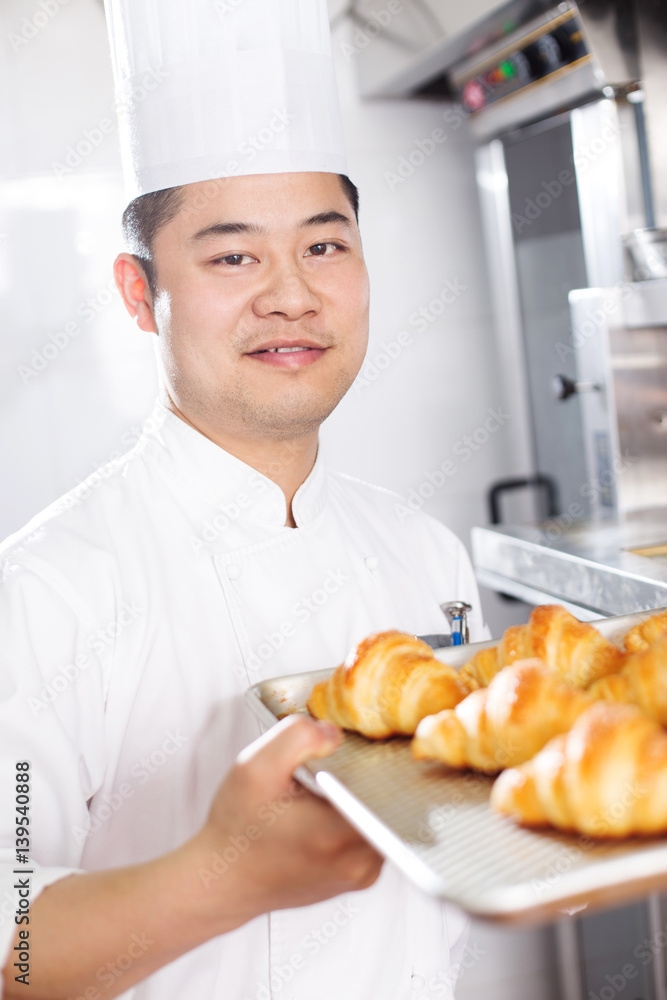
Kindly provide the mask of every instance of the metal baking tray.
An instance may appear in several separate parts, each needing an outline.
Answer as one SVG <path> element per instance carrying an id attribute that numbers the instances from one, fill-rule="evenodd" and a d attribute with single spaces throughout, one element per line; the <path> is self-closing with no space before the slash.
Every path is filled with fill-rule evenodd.
<path id="1" fill-rule="evenodd" d="M 371 741 L 352 733 L 345 733 L 343 744 L 332 756 L 301 766 L 295 774 L 308 788 L 325 797 L 385 856 L 426 892 L 449 900 L 476 917 L 501 922 L 539 922 L 583 910 L 615 905 L 667 887 L 667 839 L 634 839 L 621 842 L 593 842 L 584 837 L 524 829 L 492 811 L 487 803 L 493 779 L 471 772 L 452 771 L 443 765 L 412 760 L 408 738 Z M 270 727 L 287 714 L 307 711 L 305 704 L 314 684 L 333 672 L 329 669 L 267 680 L 248 689 L 246 701 L 265 724 Z M 627 630 L 660 609 L 591 622 L 605 637 L 620 644 Z M 436 658 L 459 668 L 476 650 L 493 645 L 494 641 L 438 650 Z"/>

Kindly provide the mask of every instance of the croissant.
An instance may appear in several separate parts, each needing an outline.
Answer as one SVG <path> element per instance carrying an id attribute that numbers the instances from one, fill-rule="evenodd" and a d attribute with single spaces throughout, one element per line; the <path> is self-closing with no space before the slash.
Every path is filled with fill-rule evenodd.
<path id="1" fill-rule="evenodd" d="M 624 667 L 619 673 L 602 678 L 592 684 L 588 690 L 593 697 L 609 701 L 622 702 L 635 704 L 651 717 L 667 727 L 667 631 L 657 634 L 661 636 L 651 645 L 629 656 Z"/>
<path id="2" fill-rule="evenodd" d="M 497 673 L 503 668 L 519 660 L 532 657 L 532 639 L 528 625 L 518 625 L 507 629 L 496 646 L 480 650 L 461 668 L 460 673 L 462 680 L 473 688 L 486 687 Z"/>
<path id="3" fill-rule="evenodd" d="M 632 653 L 639 652 L 647 649 L 661 636 L 667 631 L 667 609 L 657 614 L 653 615 L 630 630 L 624 637 L 624 645 L 627 652 Z"/>
<path id="4" fill-rule="evenodd" d="M 559 605 L 544 605 L 533 608 L 527 625 L 509 627 L 497 647 L 479 651 L 460 671 L 461 680 L 473 688 L 486 686 L 497 672 L 520 659 L 536 657 L 560 674 L 562 678 L 584 688 L 598 678 L 620 670 L 624 661 L 624 653 L 600 634 L 592 625 L 578 621 Z"/>
<path id="5" fill-rule="evenodd" d="M 538 660 L 531 659 L 517 662 L 499 672 L 487 687 L 473 691 L 452 710 L 447 710 L 426 718 L 419 723 L 412 745 L 413 756 L 417 759 L 435 759 L 457 768 L 471 767 L 489 773 L 524 762 L 540 750 L 552 737 L 569 729 L 573 722 L 593 702 L 589 694 L 568 683 Z"/>
<path id="6" fill-rule="evenodd" d="M 519 767 L 506 770 L 499 776 L 492 789 L 491 804 L 496 810 L 530 826 L 552 825 L 560 829 L 602 838 L 619 838 L 639 834 L 654 834 L 667 831 L 667 732 L 635 706 L 596 702 L 577 719 L 570 731 L 553 739 L 531 760 Z"/>
<path id="7" fill-rule="evenodd" d="M 373 634 L 360 643 L 328 679 L 315 685 L 307 703 L 308 710 L 317 718 L 332 721 L 345 728 L 354 730 L 368 737 L 378 739 L 397 734 L 412 736 L 421 718 L 456 705 L 471 689 L 462 683 L 456 670 L 436 659 L 428 645 L 412 636 L 395 631 Z"/>

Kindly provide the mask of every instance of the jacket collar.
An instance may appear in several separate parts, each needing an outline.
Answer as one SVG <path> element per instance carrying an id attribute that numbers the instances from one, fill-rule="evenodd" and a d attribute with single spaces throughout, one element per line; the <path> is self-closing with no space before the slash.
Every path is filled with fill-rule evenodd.
<path id="1" fill-rule="evenodd" d="M 158 399 L 150 416 L 145 423 L 138 447 L 158 461 L 165 472 L 221 509 L 234 504 L 233 516 L 284 528 L 286 519 L 286 498 L 278 485 L 216 444 L 182 420 Z M 326 503 L 326 470 L 319 446 L 313 469 L 297 491 L 292 504 L 293 514 L 297 527 L 303 527 L 319 516 Z M 276 445 L 276 465 L 289 457 L 289 445 Z"/>

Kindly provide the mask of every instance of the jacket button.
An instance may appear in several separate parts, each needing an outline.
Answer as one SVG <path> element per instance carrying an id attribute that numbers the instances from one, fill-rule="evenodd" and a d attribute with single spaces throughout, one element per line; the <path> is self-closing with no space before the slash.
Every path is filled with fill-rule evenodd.
<path id="1" fill-rule="evenodd" d="M 228 578 L 231 580 L 236 580 L 240 578 L 241 574 L 241 568 L 236 564 L 229 564 L 226 569 Z"/>
<path id="2" fill-rule="evenodd" d="M 378 569 L 379 565 L 379 558 L 373 555 L 365 557 L 364 562 L 368 570 L 372 572 Z"/>

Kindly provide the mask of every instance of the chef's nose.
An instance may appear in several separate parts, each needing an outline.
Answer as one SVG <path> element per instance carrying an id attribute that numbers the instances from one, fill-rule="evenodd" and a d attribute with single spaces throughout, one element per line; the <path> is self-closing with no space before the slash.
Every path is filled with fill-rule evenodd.
<path id="1" fill-rule="evenodd" d="M 261 316 L 282 316 L 290 320 L 296 320 L 309 313 L 316 314 L 320 311 L 322 303 L 319 297 L 309 282 L 308 277 L 300 269 L 297 262 L 283 260 L 272 267 L 266 276 L 266 282 L 254 301 L 254 311 Z"/>

